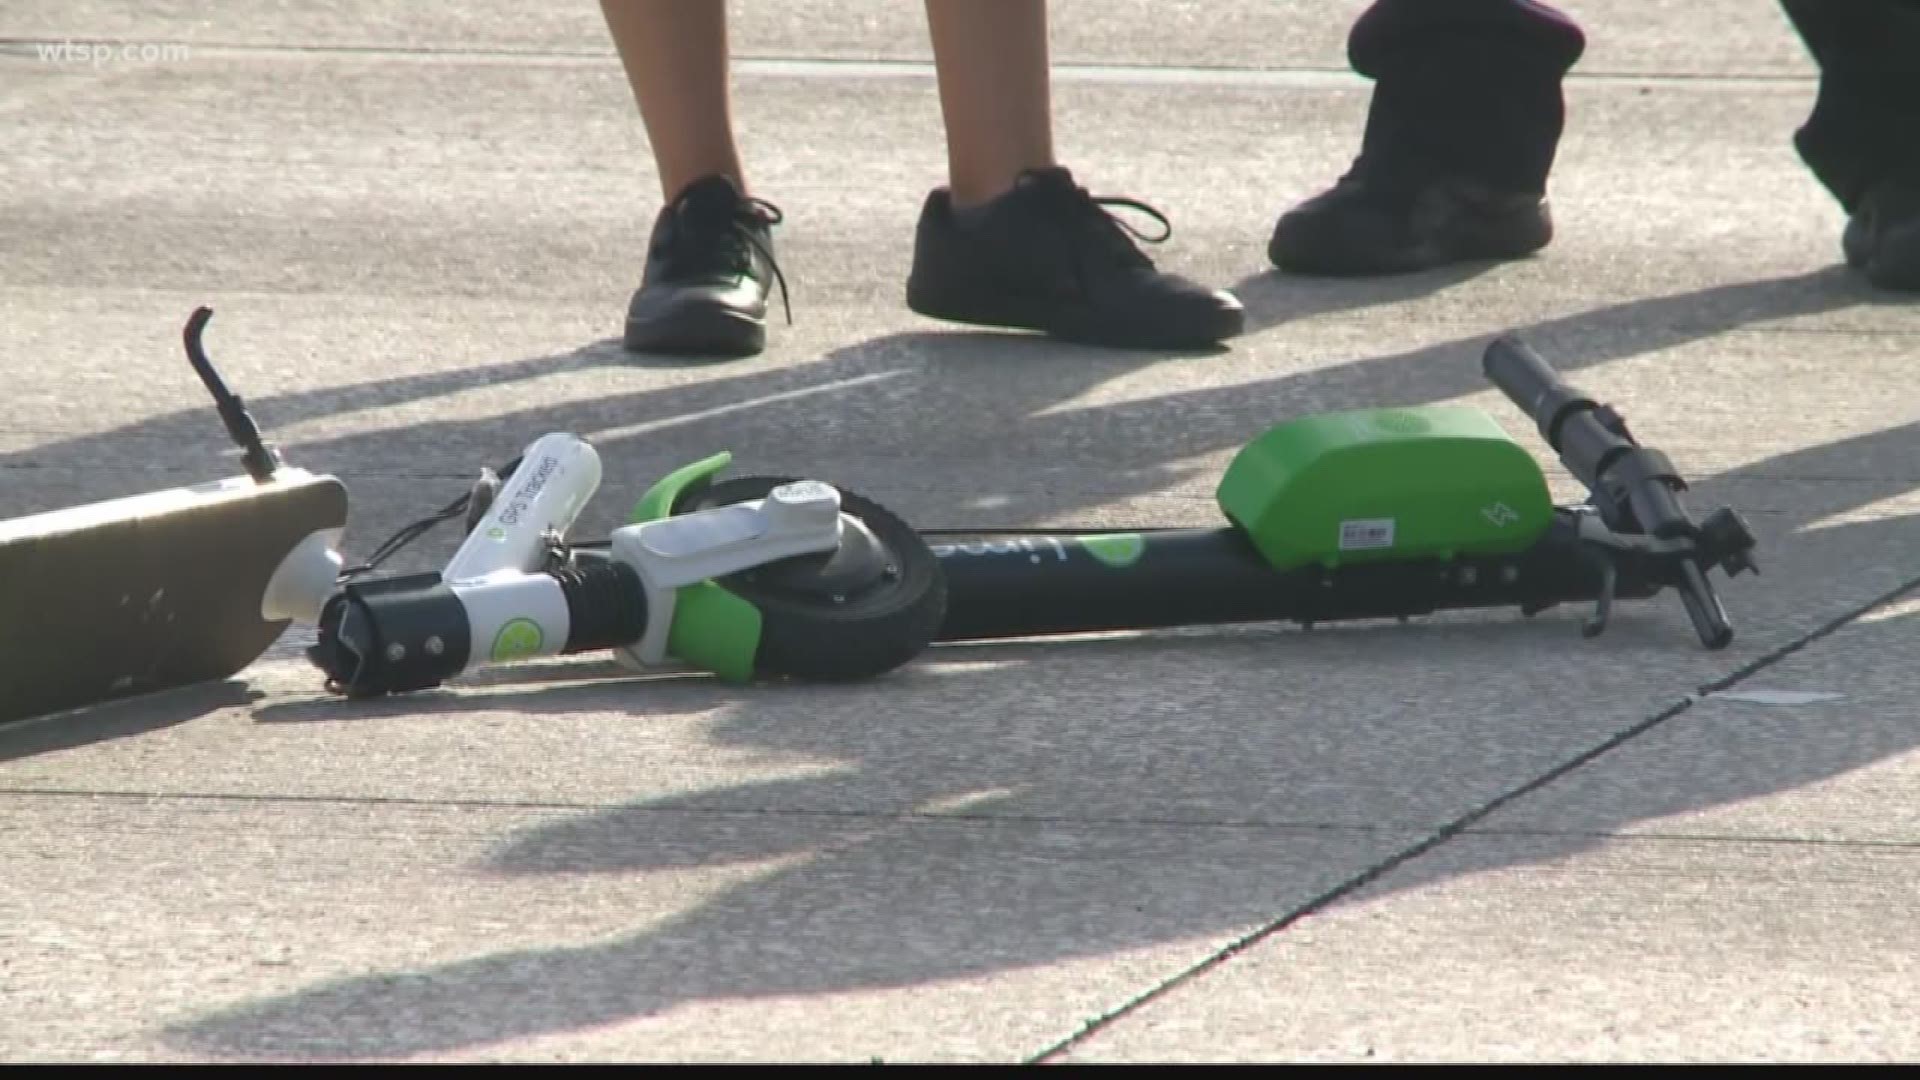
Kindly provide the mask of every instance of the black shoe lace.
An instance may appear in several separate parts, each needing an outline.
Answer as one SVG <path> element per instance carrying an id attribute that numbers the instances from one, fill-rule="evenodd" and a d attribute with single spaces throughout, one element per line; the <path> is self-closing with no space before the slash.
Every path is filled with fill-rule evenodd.
<path id="1" fill-rule="evenodd" d="M 757 232 L 748 226 L 758 223 L 768 227 L 779 224 L 785 219 L 782 211 L 771 203 L 756 197 L 746 197 L 734 213 L 735 231 L 764 258 L 778 285 L 787 322 L 790 326 L 792 322 L 788 290 L 784 275 L 770 247 L 761 241 Z"/>
<path id="2" fill-rule="evenodd" d="M 682 267 L 688 270 L 720 270 L 732 273 L 745 273 L 751 269 L 751 253 L 756 252 L 764 259 L 778 286 L 787 322 L 792 322 L 787 283 L 772 250 L 760 237 L 761 230 L 782 223 L 784 214 L 775 204 L 757 197 L 743 196 L 722 214 L 694 212 L 683 216 L 695 238 L 680 240 L 677 254 Z"/>
<path id="3" fill-rule="evenodd" d="M 1085 235 L 1094 241 L 1095 251 L 1130 266 L 1152 266 L 1151 261 L 1131 241 L 1156 244 L 1164 242 L 1172 236 L 1171 222 L 1160 210 L 1140 200 L 1118 196 L 1096 196 L 1077 186 L 1055 188 L 1069 215 L 1068 220 L 1084 227 Z M 1122 208 L 1143 213 L 1160 224 L 1160 230 L 1152 235 L 1143 231 L 1125 218 L 1112 212 L 1110 208 Z"/>

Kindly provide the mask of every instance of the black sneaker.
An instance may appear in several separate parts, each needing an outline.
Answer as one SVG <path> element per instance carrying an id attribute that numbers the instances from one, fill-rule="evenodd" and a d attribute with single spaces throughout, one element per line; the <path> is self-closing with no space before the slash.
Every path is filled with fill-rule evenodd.
<path id="1" fill-rule="evenodd" d="M 1405 273 L 1459 262 L 1518 259 L 1540 250 L 1552 239 L 1553 227 L 1548 203 L 1540 193 L 1500 192 L 1469 180 L 1440 178 L 1411 187 L 1388 186 L 1368 179 L 1358 164 L 1333 187 L 1284 213 L 1276 223 L 1268 248 L 1270 262 L 1282 271 L 1337 276 Z"/>
<path id="2" fill-rule="evenodd" d="M 1169 223 L 1156 209 L 1131 199 L 1092 196 L 1062 167 L 1025 172 L 1010 192 L 980 207 L 955 213 L 946 188 L 930 193 L 920 216 L 907 292 L 907 307 L 922 316 L 967 324 L 1040 331 L 1064 340 L 1126 348 L 1190 348 L 1215 344 L 1243 330 L 1244 308 L 1230 293 L 1203 287 L 1180 276 L 1159 271 L 1132 241 L 1160 242 L 1172 233 Z M 1158 236 L 1144 235 L 1106 211 L 1107 206 L 1126 206 L 1154 217 L 1164 229 Z"/>
<path id="3" fill-rule="evenodd" d="M 697 355 L 746 356 L 760 352 L 766 344 L 765 320 L 770 277 L 778 281 L 785 300 L 785 283 L 772 253 L 771 227 L 783 219 L 778 209 L 765 201 L 744 196 L 729 178 L 716 175 L 689 184 L 655 219 L 641 285 L 630 300 L 623 343 L 631 351 Z"/>
<path id="4" fill-rule="evenodd" d="M 1849 220 L 1842 237 L 1843 249 L 1849 265 L 1864 272 L 1869 281 L 1879 288 L 1903 291 L 1920 291 L 1920 185 L 1887 181 L 1874 186 L 1861 198 Z"/>

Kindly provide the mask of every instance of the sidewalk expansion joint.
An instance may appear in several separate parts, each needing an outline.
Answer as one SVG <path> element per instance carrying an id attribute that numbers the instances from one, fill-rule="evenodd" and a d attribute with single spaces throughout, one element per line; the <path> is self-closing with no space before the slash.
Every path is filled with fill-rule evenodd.
<path id="1" fill-rule="evenodd" d="M 1470 810 L 1427 837 L 1365 869 L 1306 902 L 1225 945 L 1208 956 L 1105 1013 L 1085 1021 L 1077 1031 L 1024 1060 L 1026 1064 L 1048 1064 L 1138 1010 L 1157 1001 L 1332 904 L 1353 895 L 1379 879 L 1467 831 L 1499 809 L 1554 782 L 1691 708 L 1706 696 L 1727 689 L 1779 663 L 1880 608 L 1895 605 L 1912 594 L 1920 596 L 1920 577 L 1914 577 L 1700 688 L 1655 713 L 1619 731 L 1593 747 Z"/>

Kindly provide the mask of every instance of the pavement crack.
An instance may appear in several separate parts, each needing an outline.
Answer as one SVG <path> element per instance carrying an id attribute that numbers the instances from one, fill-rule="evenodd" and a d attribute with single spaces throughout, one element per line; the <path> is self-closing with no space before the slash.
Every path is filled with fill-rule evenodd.
<path id="1" fill-rule="evenodd" d="M 1920 576 L 1916 576 L 1740 667 L 1541 774 L 1469 810 L 1425 838 L 1364 869 L 1353 876 L 1223 946 L 1202 959 L 1100 1015 L 1085 1021 L 1078 1030 L 1026 1059 L 1025 1064 L 1051 1063 L 1103 1030 L 1284 931 L 1305 918 L 1363 890 L 1372 883 L 1462 834 L 1489 835 L 1471 827 L 1500 809 L 1564 777 L 1693 707 L 1706 695 L 1728 689 L 1798 653 L 1879 608 L 1893 606 L 1912 594 L 1920 594 Z"/>
<path id="2" fill-rule="evenodd" d="M 1504 827 L 1466 830 L 1466 835 L 1489 838 L 1581 838 L 1633 844 L 1716 845 L 1729 844 L 1820 847 L 1840 849 L 1874 849 L 1897 850 L 1920 849 L 1920 841 L 1856 839 L 1805 836 L 1704 833 L 1628 833 L 1615 830 L 1598 830 Z"/>
<path id="3" fill-rule="evenodd" d="M 809 818 L 894 822 L 1101 827 L 1281 831 L 1309 833 L 1404 833 L 1410 826 L 1405 823 L 1359 823 L 1215 819 L 1206 817 L 1043 814 L 902 811 L 764 806 L 699 807 L 525 800 L 225 792 L 174 792 L 68 788 L 0 787 L 0 795 L 93 799 L 197 801 L 277 805 L 383 806 L 434 809 L 524 810 L 575 813 L 643 813 L 663 816 Z"/>

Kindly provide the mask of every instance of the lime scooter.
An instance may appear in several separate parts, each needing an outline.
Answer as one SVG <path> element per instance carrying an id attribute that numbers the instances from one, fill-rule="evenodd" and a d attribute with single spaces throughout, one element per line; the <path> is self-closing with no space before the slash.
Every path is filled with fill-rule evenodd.
<path id="1" fill-rule="evenodd" d="M 1553 506 L 1535 461 L 1485 413 L 1451 405 L 1304 416 L 1274 427 L 1238 454 L 1217 489 L 1227 526 L 1121 532 L 915 530 L 876 502 L 817 480 L 789 477 L 717 478 L 732 460 L 725 452 L 673 472 L 641 498 L 629 523 L 601 543 L 572 543 L 565 534 L 602 479 L 597 451 L 571 434 L 548 434 L 443 510 L 394 534 L 364 563 L 347 568 L 337 547 L 346 527 L 347 491 L 338 479 L 287 465 L 213 368 L 199 340 L 212 311 L 199 308 L 184 332 L 188 355 L 243 457 L 245 476 L 0 521 L 0 722 L 231 676 L 259 657 L 293 623 L 315 624 L 319 640 L 307 653 L 337 692 L 357 696 L 426 689 L 480 665 L 608 649 L 628 668 L 691 667 L 737 683 L 755 679 L 847 680 L 881 676 L 941 642 L 1214 623 L 1409 618 L 1439 610 L 1516 606 L 1527 615 L 1570 601 L 1597 604 L 1586 633 L 1603 631 L 1615 601 L 1678 591 L 1704 645 L 1721 649 L 1734 634 L 1707 575 L 1754 570 L 1752 534 L 1736 512 L 1722 508 L 1695 524 L 1680 499 L 1687 485 L 1666 457 L 1635 442 L 1619 414 L 1572 389 L 1518 338 L 1499 338 L 1485 352 L 1485 372 L 1530 418 L 1591 495 L 1580 505 Z M 468 535 L 440 572 L 375 579 L 380 562 L 435 524 L 465 513 Z"/>
<path id="2" fill-rule="evenodd" d="M 666 634 L 678 655 L 735 682 L 761 675 L 854 679 L 898 667 L 932 643 L 1207 624 L 1405 619 L 1442 610 L 1514 606 L 1527 616 L 1564 603 L 1594 603 L 1584 634 L 1604 632 L 1616 601 L 1678 591 L 1703 646 L 1723 649 L 1734 634 L 1708 573 L 1756 571 L 1753 535 L 1737 512 L 1723 507 L 1696 524 L 1681 499 L 1687 485 L 1666 455 L 1637 443 L 1619 413 L 1568 386 L 1525 342 L 1507 334 L 1485 350 L 1484 374 L 1527 414 L 1590 496 L 1580 504 L 1555 506 L 1535 459 L 1482 410 L 1459 406 L 1361 410 L 1303 417 L 1277 425 L 1238 453 L 1217 488 L 1226 526 L 1117 532 L 930 530 L 914 534 L 886 511 L 854 496 L 856 527 L 826 554 L 742 558 L 736 569 L 708 563 L 698 586 L 716 605 L 775 618 L 692 616 L 707 600 L 679 601 L 689 623 Z M 471 650 L 411 678 L 377 662 L 382 643 L 397 655 L 432 637 L 469 643 L 539 609 L 596 632 L 569 636 L 566 651 L 613 647 L 632 663 L 654 662 L 664 655 L 632 614 L 616 620 L 598 611 L 657 612 L 675 577 L 647 586 L 656 547 L 637 538 L 717 513 L 759 513 L 820 483 L 781 476 L 718 479 L 731 457 L 721 454 L 677 470 L 641 498 L 631 523 L 604 542 L 569 543 L 560 514 L 528 544 L 444 596 L 434 581 L 352 587 L 331 606 L 313 656 L 338 690 L 365 695 L 417 688 L 483 662 L 509 660 L 528 650 Z M 517 490 L 518 475 L 504 486 L 476 484 L 470 510 Z M 741 515 L 737 536 L 773 531 Z M 543 630 L 527 642 L 560 639 Z"/>

